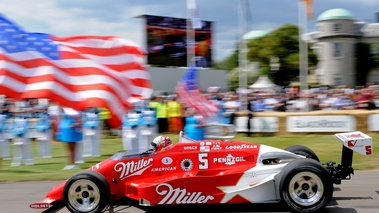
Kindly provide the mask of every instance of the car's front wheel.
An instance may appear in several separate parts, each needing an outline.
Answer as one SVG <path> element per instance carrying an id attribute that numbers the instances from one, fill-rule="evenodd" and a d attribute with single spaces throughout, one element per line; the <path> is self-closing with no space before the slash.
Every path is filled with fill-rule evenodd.
<path id="1" fill-rule="evenodd" d="M 67 209 L 73 213 L 97 213 L 101 212 L 107 205 L 109 199 L 110 193 L 109 185 L 105 178 L 100 174 L 96 172 L 92 171 L 85 171 L 75 175 L 69 179 L 64 186 L 63 199 Z"/>
<path id="2" fill-rule="evenodd" d="M 312 159 L 308 159 L 299 159 L 292 161 L 285 167 L 283 169 L 277 178 L 281 200 L 294 212 L 298 212 L 302 213 L 309 212 L 315 212 L 325 208 L 332 198 L 333 192 L 333 183 L 327 170 L 318 162 Z"/>

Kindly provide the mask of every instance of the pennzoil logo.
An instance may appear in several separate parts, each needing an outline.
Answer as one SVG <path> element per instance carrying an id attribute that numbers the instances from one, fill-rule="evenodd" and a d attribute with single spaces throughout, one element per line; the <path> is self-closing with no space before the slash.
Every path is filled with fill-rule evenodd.
<path id="1" fill-rule="evenodd" d="M 225 163 L 225 165 L 234 165 L 234 164 L 239 162 L 243 162 L 247 161 L 243 158 L 245 157 L 239 156 L 235 157 L 231 154 L 229 154 L 225 157 L 214 158 L 213 161 L 215 163 Z"/>
<path id="2" fill-rule="evenodd" d="M 120 180 L 124 179 L 131 176 L 140 175 L 147 169 L 152 166 L 151 162 L 154 160 L 151 158 L 148 159 L 141 159 L 137 161 L 130 161 L 126 163 L 122 162 L 115 164 L 114 168 L 115 172 L 119 172 L 120 174 Z"/>

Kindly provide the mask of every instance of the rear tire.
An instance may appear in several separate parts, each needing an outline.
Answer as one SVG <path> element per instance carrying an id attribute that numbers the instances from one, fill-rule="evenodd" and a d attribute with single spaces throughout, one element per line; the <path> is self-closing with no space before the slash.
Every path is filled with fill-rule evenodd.
<path id="1" fill-rule="evenodd" d="M 304 213 L 309 212 L 316 212 L 325 208 L 331 200 L 333 195 L 333 184 L 329 172 L 318 162 L 312 159 L 297 159 L 292 161 L 281 171 L 276 179 L 279 183 L 278 184 L 279 193 L 282 201 L 290 208 L 292 212 Z"/>
<path id="2" fill-rule="evenodd" d="M 110 190 L 109 185 L 107 181 L 104 176 L 99 173 L 92 171 L 88 170 L 79 173 L 71 177 L 66 183 L 64 187 L 63 195 L 63 199 L 67 209 L 73 213 L 100 213 L 108 204 L 109 199 L 110 195 Z"/>
<path id="3" fill-rule="evenodd" d="M 309 148 L 305 146 L 299 145 L 292 145 L 294 146 L 290 146 L 286 148 L 285 149 L 285 150 L 293 153 L 299 155 L 304 156 L 304 157 L 313 159 L 319 162 L 320 162 L 319 158 L 318 157 L 315 153 L 314 151 Z"/>

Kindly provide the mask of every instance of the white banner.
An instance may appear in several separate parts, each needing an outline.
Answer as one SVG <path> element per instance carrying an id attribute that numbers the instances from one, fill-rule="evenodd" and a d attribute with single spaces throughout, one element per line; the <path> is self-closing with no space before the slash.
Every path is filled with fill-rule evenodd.
<path id="1" fill-rule="evenodd" d="M 356 131 L 356 120 L 354 116 L 288 116 L 287 119 L 287 132 L 337 132 Z"/>
<path id="2" fill-rule="evenodd" d="M 379 131 L 379 114 L 372 114 L 368 115 L 368 121 L 367 119 L 368 125 L 368 131 Z"/>
<path id="3" fill-rule="evenodd" d="M 278 132 L 279 128 L 279 118 L 277 117 L 254 117 L 250 120 L 251 128 L 251 132 Z M 236 117 L 235 123 L 236 125 L 236 132 L 247 132 L 247 121 L 248 117 L 244 116 L 242 117 Z"/>

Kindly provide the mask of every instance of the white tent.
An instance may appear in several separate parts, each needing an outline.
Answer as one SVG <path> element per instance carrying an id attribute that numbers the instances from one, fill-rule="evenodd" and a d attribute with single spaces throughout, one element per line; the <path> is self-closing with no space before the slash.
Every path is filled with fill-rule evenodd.
<path id="1" fill-rule="evenodd" d="M 255 83 L 249 86 L 250 89 L 257 90 L 273 90 L 277 89 L 278 86 L 271 82 L 271 80 L 266 76 L 260 76 Z"/>

